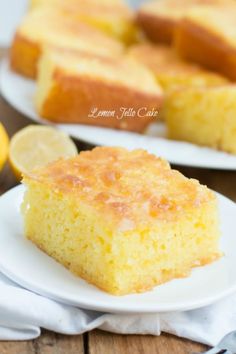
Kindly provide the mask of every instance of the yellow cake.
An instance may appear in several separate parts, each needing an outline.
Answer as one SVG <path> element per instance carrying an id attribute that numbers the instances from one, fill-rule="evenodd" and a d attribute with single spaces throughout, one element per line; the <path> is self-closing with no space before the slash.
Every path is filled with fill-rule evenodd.
<path id="1" fill-rule="evenodd" d="M 199 8 L 190 11 L 180 22 L 176 30 L 175 37 L 175 47 L 179 54 L 184 58 L 192 60 L 220 73 L 225 75 L 235 82 L 236 78 L 236 4 L 235 1 L 233 6 L 219 6 L 213 9 L 210 7 Z"/>
<path id="2" fill-rule="evenodd" d="M 81 20 L 89 24 L 122 41 L 127 44 L 134 41 L 138 40 L 139 36 L 139 32 L 135 23 L 135 19 L 133 11 L 128 6 L 125 1 L 113 0 L 110 1 L 106 0 L 56 0 L 48 1 L 44 0 L 37 1 L 33 7 L 33 8 L 42 7 L 46 7 L 59 8 L 63 10 L 65 15 L 72 17 L 75 19 Z"/>
<path id="3" fill-rule="evenodd" d="M 140 8 L 137 15 L 137 21 L 138 23 L 144 31 L 148 38 L 155 42 L 161 42 L 170 44 L 172 42 L 175 30 L 181 20 L 186 14 L 190 9 L 201 6 L 208 6 L 214 7 L 220 5 L 226 6 L 234 4 L 234 0 L 158 0 L 146 1 Z"/>
<path id="4" fill-rule="evenodd" d="M 124 57 L 120 58 L 108 58 L 82 53 L 67 51 L 59 51 L 50 49 L 46 50 L 40 62 L 36 96 L 36 107 L 39 114 L 43 117 L 51 121 L 65 123 L 78 123 L 102 126 L 126 130 L 141 132 L 151 123 L 157 118 L 158 113 L 162 100 L 162 91 L 156 82 L 155 79 L 146 67 L 132 59 Z M 151 115 L 147 112 L 155 112 Z"/>
<path id="5" fill-rule="evenodd" d="M 142 150 L 127 151 L 126 149 L 102 147 L 81 154 L 69 160 L 60 160 L 42 169 L 25 176 L 23 182 L 27 186 L 22 207 L 25 236 L 42 250 L 62 264 L 75 274 L 111 294 L 120 295 L 147 291 L 157 285 L 178 277 L 184 277 L 189 275 L 192 267 L 204 265 L 213 261 L 220 257 L 219 244 L 219 225 L 217 201 L 213 192 L 195 180 L 187 178 L 177 171 L 171 169 L 167 162 Z"/>
<path id="6" fill-rule="evenodd" d="M 96 4 L 98 3 L 105 4 L 124 4 L 124 1 L 122 0 L 68 0 L 30 0 L 30 9 L 34 9 L 37 7 L 52 5 L 55 6 L 61 5 L 62 2 L 66 3 L 75 2 L 73 3 L 77 2 L 79 4 L 81 4 L 83 2 L 88 2 Z"/>
<path id="7" fill-rule="evenodd" d="M 225 84 L 227 79 L 213 72 L 205 70 L 201 67 L 195 64 L 187 62 L 181 59 L 172 48 L 164 45 L 155 45 L 148 43 L 143 43 L 132 46 L 129 50 L 129 54 L 136 59 L 140 61 L 152 71 L 163 88 L 166 92 L 183 87 L 200 86 L 215 86 Z"/>
<path id="8" fill-rule="evenodd" d="M 207 146 L 236 154 L 236 85 L 227 85 L 222 87 L 202 88 L 191 88 L 172 92 L 165 101 L 165 105 L 163 113 L 167 123 L 168 133 L 169 138 L 177 140 L 181 140 Z"/>
<path id="9" fill-rule="evenodd" d="M 123 50 L 121 43 L 86 24 L 72 19 L 66 16 L 60 10 L 50 8 L 39 8 L 29 13 L 23 20 L 17 31 L 11 47 L 10 58 L 12 69 L 24 75 L 32 78 L 36 78 L 38 61 L 41 55 L 43 46 L 50 45 L 77 50 L 83 50 L 94 53 L 110 56 L 119 56 Z"/>

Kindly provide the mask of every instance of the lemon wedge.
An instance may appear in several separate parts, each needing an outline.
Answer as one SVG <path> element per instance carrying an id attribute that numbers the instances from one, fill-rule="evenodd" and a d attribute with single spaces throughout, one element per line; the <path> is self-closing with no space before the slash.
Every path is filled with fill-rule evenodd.
<path id="1" fill-rule="evenodd" d="M 1 171 L 7 159 L 8 153 L 9 141 L 8 136 L 5 129 L 1 123 L 0 124 L 0 171 Z"/>
<path id="2" fill-rule="evenodd" d="M 16 133 L 12 138 L 10 142 L 9 153 L 9 158 L 11 166 L 16 177 L 20 181 L 22 174 L 26 174 L 33 170 L 44 166 L 53 161 L 62 157 L 67 158 L 74 156 L 78 153 L 76 146 L 69 136 L 62 132 L 52 127 L 44 126 L 30 125 Z"/>

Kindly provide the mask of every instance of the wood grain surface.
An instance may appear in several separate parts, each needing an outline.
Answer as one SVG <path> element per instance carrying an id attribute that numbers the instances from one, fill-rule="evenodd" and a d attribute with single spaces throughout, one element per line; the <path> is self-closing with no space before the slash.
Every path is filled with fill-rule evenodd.
<path id="1" fill-rule="evenodd" d="M 41 337 L 33 341 L 23 342 L 0 342 L 0 354 L 124 354 L 189 354 L 206 350 L 205 346 L 172 336 L 164 334 L 158 337 L 150 336 L 118 335 L 104 332 L 96 330 L 84 335 L 73 336 L 66 336 L 49 332 L 43 330 Z M 236 172 L 221 171 L 180 167 L 174 166 L 178 169 L 186 175 L 186 176 L 199 179 L 201 183 L 207 184 L 211 188 L 223 194 L 236 201 L 236 190 L 235 186 L 236 180 Z M 0 120 L 5 126 L 10 136 L 23 127 L 32 123 L 13 109 L 0 97 Z M 8 165 L 0 175 L 0 195 L 17 184 Z M 88 149 L 90 146 L 77 142 L 79 149 Z"/>

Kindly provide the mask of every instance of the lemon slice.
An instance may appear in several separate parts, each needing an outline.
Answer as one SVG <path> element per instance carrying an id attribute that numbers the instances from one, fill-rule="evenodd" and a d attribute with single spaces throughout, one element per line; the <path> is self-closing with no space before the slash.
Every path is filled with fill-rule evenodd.
<path id="1" fill-rule="evenodd" d="M 21 130 L 14 135 L 10 141 L 9 156 L 10 163 L 17 180 L 21 179 L 22 174 L 25 174 L 35 169 L 42 167 L 55 160 L 61 157 L 67 158 L 74 156 L 78 153 L 75 145 L 71 139 L 64 133 L 52 127 L 31 125 Z"/>
<path id="2" fill-rule="evenodd" d="M 1 171 L 7 159 L 8 153 L 9 141 L 8 136 L 5 129 L 1 123 L 0 124 L 0 171 Z"/>

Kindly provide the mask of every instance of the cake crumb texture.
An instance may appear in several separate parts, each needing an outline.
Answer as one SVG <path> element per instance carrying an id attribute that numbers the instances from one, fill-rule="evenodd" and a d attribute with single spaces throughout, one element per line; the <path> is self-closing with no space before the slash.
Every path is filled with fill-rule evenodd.
<path id="1" fill-rule="evenodd" d="M 213 148 L 231 153 L 236 154 L 236 122 L 235 118 L 236 114 L 236 86 L 232 84 L 218 87 L 211 87 L 205 88 L 197 87 L 174 91 L 169 94 L 165 101 L 165 105 L 163 111 L 163 115 L 167 124 L 168 137 L 172 139 L 191 142 L 199 145 L 208 146 Z"/>

